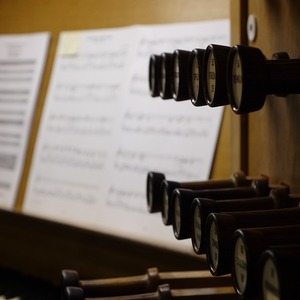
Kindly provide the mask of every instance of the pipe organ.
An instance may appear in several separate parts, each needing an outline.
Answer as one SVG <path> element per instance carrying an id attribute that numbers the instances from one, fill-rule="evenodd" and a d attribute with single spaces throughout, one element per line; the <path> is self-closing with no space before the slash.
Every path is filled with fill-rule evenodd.
<path id="1" fill-rule="evenodd" d="M 161 226 L 169 226 L 176 241 L 189 240 L 194 253 L 188 255 L 100 232 L 21 214 L 26 179 L 22 180 L 15 211 L 0 210 L 0 233 L 7 246 L 0 248 L 0 265 L 5 271 L 0 276 L 0 292 L 9 299 L 17 295 L 12 290 L 11 268 L 16 272 L 14 276 L 32 290 L 39 290 L 42 294 L 24 292 L 24 286 L 16 289 L 23 299 L 49 299 L 75 300 L 80 299 L 238 299 L 286 300 L 299 298 L 300 204 L 300 138 L 298 122 L 300 109 L 300 47 L 299 40 L 300 4 L 295 0 L 261 0 L 200 1 L 154 1 L 156 5 L 134 0 L 125 0 L 128 5 L 123 15 L 115 8 L 121 4 L 116 1 L 110 4 L 100 1 L 106 11 L 100 16 L 89 15 L 97 8 L 96 0 L 85 4 L 50 4 L 49 13 L 58 12 L 57 22 L 48 21 L 53 32 L 69 28 L 59 10 L 67 11 L 72 8 L 65 18 L 72 21 L 73 28 L 80 28 L 80 22 L 73 13 L 82 10 L 83 20 L 87 27 L 120 26 L 129 23 L 151 23 L 196 21 L 201 13 L 201 19 L 231 17 L 231 45 L 208 44 L 206 48 L 179 49 L 169 52 L 162 48 L 160 53 L 151 53 L 147 72 L 149 84 L 149 101 L 190 102 L 194 110 L 224 106 L 224 115 L 210 179 L 179 182 L 154 169 L 145 174 L 146 207 L 150 215 L 161 214 Z M 26 18 L 21 12 L 24 4 L 9 4 L 0 1 L 0 23 L 1 33 L 21 31 Z M 26 24 L 23 30 L 45 30 L 48 24 L 39 18 Z M 30 0 L 31 4 L 47 16 L 48 10 L 35 0 Z M 24 175 L 28 173 L 31 158 L 29 153 Z M 30 283 L 22 274 L 36 277 Z M 1 7 L 9 12 L 7 17 L 2 17 Z M 144 8 L 142 15 L 138 15 L 138 5 Z M 35 136 L 28 145 L 31 152 Z M 45 73 L 48 80 L 50 69 L 49 65 Z M 45 82 L 41 90 L 44 95 L 46 86 Z M 49 51 L 53 58 L 54 47 Z M 105 12 L 112 18 L 105 19 Z"/>

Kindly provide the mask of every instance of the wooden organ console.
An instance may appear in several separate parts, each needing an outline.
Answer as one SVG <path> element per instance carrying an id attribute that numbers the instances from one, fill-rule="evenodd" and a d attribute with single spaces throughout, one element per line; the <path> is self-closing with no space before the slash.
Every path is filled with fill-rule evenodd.
<path id="1" fill-rule="evenodd" d="M 24 293 L 24 299 L 62 299 L 286 299 L 298 299 L 300 294 L 298 273 L 300 236 L 299 199 L 295 195 L 300 192 L 300 141 L 298 128 L 299 98 L 299 28 L 300 4 L 295 0 L 258 0 L 170 1 L 139 1 L 135 0 L 117 1 L 55 1 L 44 3 L 34 0 L 25 2 L 0 1 L 0 33 L 14 33 L 50 30 L 53 36 L 50 52 L 29 144 L 28 155 L 14 211 L 0 210 L 0 229 L 3 245 L 0 249 L 0 267 L 4 270 L 0 277 L 0 290 L 8 299 Z M 196 110 L 204 106 L 226 106 L 211 175 L 204 193 L 199 191 L 203 183 L 175 183 L 160 174 L 147 199 L 149 213 L 163 213 L 163 225 L 172 225 L 176 239 L 191 239 L 195 255 L 188 255 L 124 238 L 117 238 L 104 233 L 29 216 L 22 213 L 22 202 L 34 144 L 59 31 L 67 30 L 121 26 L 138 23 L 144 24 L 192 21 L 231 17 L 231 46 L 209 45 L 207 49 L 190 49 L 190 53 L 174 49 L 177 64 L 186 71 L 193 68 L 193 59 L 197 60 L 200 69 L 207 70 L 202 79 L 206 89 L 200 84 L 193 86 L 193 73 L 177 78 L 175 91 L 159 90 L 160 84 L 154 79 L 150 96 L 179 101 L 190 99 Z M 39 290 L 43 295 L 24 292 L 24 286 L 12 289 L 21 292 L 11 292 L 13 277 L 32 291 Z M 239 169 L 252 176 L 263 174 L 268 176 L 248 177 L 238 182 L 240 174 L 228 180 L 228 175 Z M 160 65 L 161 59 L 174 60 L 167 55 L 161 56 L 156 53 L 151 58 L 151 63 Z M 164 206 L 165 198 L 160 199 L 162 182 L 166 188 L 170 204 Z M 153 179 L 158 174 L 152 173 L 147 178 Z M 244 186 L 235 183 L 242 181 Z"/>

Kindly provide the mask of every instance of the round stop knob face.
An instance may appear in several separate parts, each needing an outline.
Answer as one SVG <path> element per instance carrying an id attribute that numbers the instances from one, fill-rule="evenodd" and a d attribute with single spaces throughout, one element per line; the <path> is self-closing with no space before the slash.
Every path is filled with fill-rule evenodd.
<path id="1" fill-rule="evenodd" d="M 234 252 L 234 261 L 235 277 L 238 291 L 242 293 L 244 292 L 246 288 L 247 278 L 247 266 L 246 251 L 245 246 L 243 240 L 239 237 L 236 242 Z"/>
<path id="2" fill-rule="evenodd" d="M 174 70 L 173 74 L 174 90 L 175 95 L 178 95 L 179 90 L 180 78 L 179 74 L 180 70 L 179 65 L 179 58 L 180 57 L 176 56 L 174 58 Z"/>
<path id="3" fill-rule="evenodd" d="M 163 99 L 172 99 L 172 86 L 173 66 L 173 55 L 170 53 L 162 53 L 161 56 L 161 61 L 160 68 L 161 66 L 160 75 L 160 97 Z"/>
<path id="4" fill-rule="evenodd" d="M 176 49 L 173 53 L 173 80 L 172 84 L 173 92 L 173 99 L 177 101 L 181 101 L 190 99 L 189 94 L 188 76 L 189 62 L 191 52 L 186 50 L 184 50 Z"/>
<path id="5" fill-rule="evenodd" d="M 214 51 L 210 51 L 208 58 L 207 73 L 207 89 L 210 100 L 211 103 L 214 98 L 215 96 L 216 80 L 216 75 L 215 58 L 213 52 Z"/>
<path id="6" fill-rule="evenodd" d="M 200 76 L 198 64 L 198 60 L 197 56 L 195 56 L 193 57 L 192 68 L 192 86 L 193 98 L 196 99 L 197 99 L 199 94 L 200 80 Z"/>
<path id="7" fill-rule="evenodd" d="M 194 239 L 193 237 L 194 245 L 194 249 L 197 251 L 199 251 L 201 243 L 201 239 L 202 235 L 201 226 L 200 209 L 199 206 L 196 206 L 194 213 L 193 224 L 194 228 L 193 233 L 194 231 Z"/>
<path id="8" fill-rule="evenodd" d="M 231 80 L 233 95 L 234 105 L 238 108 L 240 107 L 242 99 L 243 85 L 243 70 L 242 68 L 240 56 L 238 52 L 236 52 L 233 58 L 232 71 L 232 76 Z"/>
<path id="9" fill-rule="evenodd" d="M 227 46 L 210 44 L 205 51 L 203 62 L 203 77 L 202 75 L 203 83 L 203 89 L 206 103 L 211 107 L 221 106 L 229 104 L 227 92 L 227 80 L 226 82 L 227 74 L 227 68 L 228 56 L 231 48 Z"/>
<path id="10" fill-rule="evenodd" d="M 174 231 L 176 236 L 178 237 L 180 235 L 181 229 L 181 211 L 180 202 L 178 197 L 176 197 L 174 203 Z"/>
<path id="11" fill-rule="evenodd" d="M 191 52 L 189 60 L 188 71 L 188 84 L 189 96 L 191 101 L 194 106 L 202 106 L 207 105 L 206 101 L 205 100 L 203 88 L 203 80 L 202 75 L 204 55 L 205 53 L 205 49 L 198 49 L 196 48 Z"/>
<path id="12" fill-rule="evenodd" d="M 280 298 L 280 289 L 279 278 L 276 267 L 273 260 L 269 258 L 265 263 L 264 266 L 262 279 L 263 289 L 263 299 L 268 300 L 279 300 Z"/>
<path id="13" fill-rule="evenodd" d="M 210 247 L 210 260 L 211 266 L 214 271 L 217 269 L 219 262 L 219 238 L 216 224 L 214 221 L 211 223 L 209 239 Z"/>
<path id="14" fill-rule="evenodd" d="M 160 78 L 161 62 L 161 57 L 157 55 L 151 55 L 149 63 L 149 86 L 150 94 L 153 98 L 159 96 L 160 91 L 159 93 L 160 85 L 159 87 L 160 82 Z"/>
<path id="15" fill-rule="evenodd" d="M 227 83 L 228 99 L 232 109 L 235 113 L 240 114 L 256 111 L 263 107 L 265 100 L 267 88 L 267 81 L 268 79 L 265 58 L 263 54 L 258 48 L 236 45 L 231 48 L 228 58 L 227 73 L 227 77 L 226 79 Z"/>

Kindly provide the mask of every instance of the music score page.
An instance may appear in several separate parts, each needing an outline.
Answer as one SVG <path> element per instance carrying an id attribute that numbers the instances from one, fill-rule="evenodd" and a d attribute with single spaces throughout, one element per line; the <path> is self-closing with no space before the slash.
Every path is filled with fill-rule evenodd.
<path id="1" fill-rule="evenodd" d="M 217 141 L 223 112 L 223 108 L 194 107 L 189 100 L 181 102 L 150 97 L 148 85 L 148 67 L 150 55 L 182 49 L 204 48 L 211 43 L 229 45 L 229 20 L 217 20 L 197 23 L 140 26 L 61 33 L 48 92 L 45 103 L 24 202 L 25 212 L 54 220 L 105 232 L 111 234 L 183 251 L 192 251 L 190 241 L 176 241 L 171 228 L 163 225 L 160 214 L 148 214 L 146 202 L 146 178 L 149 171 L 164 172 L 168 180 L 191 181 L 208 179 Z"/>

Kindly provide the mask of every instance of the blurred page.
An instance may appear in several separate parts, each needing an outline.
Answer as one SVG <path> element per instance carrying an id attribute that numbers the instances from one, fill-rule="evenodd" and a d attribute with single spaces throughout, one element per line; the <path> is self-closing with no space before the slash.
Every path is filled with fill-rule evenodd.
<path id="1" fill-rule="evenodd" d="M 1 208 L 12 209 L 15 202 L 23 169 L 29 135 L 31 127 L 33 115 L 38 95 L 49 43 L 50 33 L 35 33 L 37 34 L 4 35 L 0 35 L 0 150 L 0 204 Z"/>

